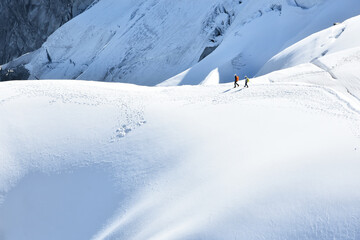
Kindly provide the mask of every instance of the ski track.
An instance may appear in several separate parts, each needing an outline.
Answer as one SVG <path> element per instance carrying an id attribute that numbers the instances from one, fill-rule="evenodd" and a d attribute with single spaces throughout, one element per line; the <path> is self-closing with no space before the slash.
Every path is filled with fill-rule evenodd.
<path id="1" fill-rule="evenodd" d="M 254 84 L 247 89 L 243 88 L 239 90 L 231 91 L 231 89 L 227 92 L 233 95 L 240 94 L 232 97 L 219 97 L 214 99 L 212 103 L 220 103 L 228 101 L 255 99 L 262 99 L 282 98 L 291 101 L 304 108 L 305 111 L 311 110 L 310 111 L 326 113 L 336 117 L 354 121 L 357 123 L 352 123 L 354 134 L 360 138 L 360 109 L 354 106 L 350 101 L 343 97 L 337 92 L 330 88 L 322 86 L 304 83 L 283 82 L 279 83 L 273 82 L 269 84 Z M 326 99 L 330 97 L 333 101 L 331 103 Z M 252 90 L 256 88 L 256 92 Z"/>
<path id="2" fill-rule="evenodd" d="M 247 89 L 223 89 L 220 85 L 216 87 L 210 87 L 214 91 L 208 91 L 209 87 L 196 86 L 194 87 L 183 87 L 178 90 L 183 91 L 189 91 L 189 94 L 183 92 L 182 96 L 190 96 L 187 98 L 180 98 L 175 94 L 171 94 L 178 88 L 155 88 L 155 92 L 159 93 L 155 102 L 171 101 L 177 104 L 184 105 L 190 105 L 202 102 L 216 104 L 223 104 L 232 101 L 244 101 L 252 99 L 264 99 L 281 98 L 289 100 L 310 110 L 324 112 L 338 117 L 347 118 L 358 121 L 360 114 L 360 109 L 354 105 L 350 99 L 346 99 L 333 89 L 323 86 L 297 82 L 278 82 L 271 81 L 270 84 L 253 84 Z M 113 105 L 118 109 L 117 116 L 118 125 L 114 127 L 114 137 L 109 140 L 111 142 L 118 140 L 133 130 L 146 123 L 145 114 L 145 103 L 152 99 L 151 92 L 141 91 L 133 95 L 125 94 L 121 94 L 121 90 L 117 89 L 103 88 L 110 93 L 105 97 L 101 94 L 97 94 L 92 87 L 85 87 L 82 91 L 74 90 L 69 86 L 56 82 L 61 85 L 58 87 L 53 83 L 49 89 L 49 83 L 45 83 L 46 87 L 42 87 L 40 84 L 27 83 L 23 88 L 13 88 L 10 96 L 0 99 L 0 104 L 22 97 L 50 97 L 49 104 L 55 103 L 58 101 L 80 105 L 94 106 L 105 105 Z M 324 108 L 326 100 L 326 96 L 318 91 L 325 93 L 334 100 L 329 107 Z M 359 100 L 349 93 L 350 97 L 358 102 Z M 194 91 L 200 94 L 193 94 Z"/>
<path id="3" fill-rule="evenodd" d="M 310 84 L 300 83 L 289 83 L 283 82 L 287 84 L 287 85 L 300 86 L 306 86 L 310 88 L 315 88 L 320 89 L 328 93 L 344 104 L 348 109 L 359 115 L 360 115 L 360 109 L 359 109 L 355 107 L 347 100 L 339 95 L 339 93 L 332 89 L 328 87 Z M 345 88 L 349 94 L 357 100 L 359 100 L 357 97 L 350 93 L 348 89 L 345 86 Z"/>
<path id="4" fill-rule="evenodd" d="M 191 88 L 185 87 L 180 90 L 184 91 L 189 90 L 189 98 L 184 98 L 172 97 L 173 88 L 162 90 L 161 93 L 165 96 L 161 97 L 165 100 L 176 102 L 185 105 L 189 105 L 203 102 L 204 107 L 209 101 L 213 104 L 223 104 L 234 101 L 263 100 L 278 99 L 280 98 L 294 103 L 299 106 L 301 106 L 304 111 L 313 111 L 317 113 L 321 112 L 327 114 L 340 118 L 351 120 L 356 122 L 352 123 L 354 132 L 356 136 L 360 137 L 360 107 L 356 107 L 358 103 L 357 99 L 353 98 L 352 95 L 346 96 L 331 88 L 314 84 L 297 82 L 271 82 L 268 84 L 260 84 L 256 83 L 252 85 L 250 84 L 249 88 L 232 88 L 225 89 L 218 86 L 212 87 L 215 91 L 208 91 L 208 88 L 196 87 Z M 183 93 L 182 96 L 187 95 L 187 93 Z M 200 92 L 196 94 L 192 91 Z M 226 84 L 230 87 L 232 84 Z"/>

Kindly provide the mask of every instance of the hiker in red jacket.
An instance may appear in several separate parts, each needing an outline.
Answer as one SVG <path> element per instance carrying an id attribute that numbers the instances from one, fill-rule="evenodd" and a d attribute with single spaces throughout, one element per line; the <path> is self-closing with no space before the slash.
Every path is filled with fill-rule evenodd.
<path id="1" fill-rule="evenodd" d="M 238 80 L 239 82 L 239 75 L 238 77 L 235 73 L 234 78 L 235 76 L 234 87 L 235 89 L 237 85 L 239 88 Z"/>

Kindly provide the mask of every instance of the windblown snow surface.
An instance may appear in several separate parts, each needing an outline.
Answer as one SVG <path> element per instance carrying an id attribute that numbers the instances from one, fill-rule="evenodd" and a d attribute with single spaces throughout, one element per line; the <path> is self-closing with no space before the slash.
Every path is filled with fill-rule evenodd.
<path id="1" fill-rule="evenodd" d="M 334 71 L 353 70 L 351 75 L 338 74 L 335 80 L 328 71 L 309 63 L 251 79 L 249 89 L 233 88 L 232 84 L 167 87 L 146 87 L 117 83 L 103 83 L 83 81 L 38 81 L 8 82 L 0 84 L 0 191 L 1 195 L 0 216 L 0 239 L 10 240 L 35 239 L 245 239 L 360 239 L 360 207 L 360 94 L 346 86 L 359 87 L 360 50 L 356 48 L 327 55 L 323 60 Z M 218 82 L 218 75 L 213 73 L 209 82 Z"/>

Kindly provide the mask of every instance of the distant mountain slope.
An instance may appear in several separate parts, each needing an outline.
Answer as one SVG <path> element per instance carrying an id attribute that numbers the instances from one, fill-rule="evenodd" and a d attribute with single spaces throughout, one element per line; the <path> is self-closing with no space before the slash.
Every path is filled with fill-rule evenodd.
<path id="1" fill-rule="evenodd" d="M 314 34 L 304 39 L 284 50 L 269 60 L 261 69 L 257 75 L 262 75 L 270 72 L 305 63 L 312 63 L 321 67 L 326 67 L 321 65 L 321 60 L 324 56 L 344 50 L 354 48 L 360 47 L 360 16 L 358 16 L 348 20 L 343 23 L 336 24 L 336 25 L 320 32 Z"/>
<path id="2" fill-rule="evenodd" d="M 94 0 L 40 0 L 36 1 L 22 0 L 12 1 L 14 0 L 2 0 L 0 3 L 0 14 L 1 18 L 0 25 L 0 64 L 5 63 L 21 55 L 39 48 L 45 41 L 49 35 L 66 22 L 84 11 Z"/>
<path id="3" fill-rule="evenodd" d="M 133 1 L 101 0 L 92 8 L 66 24 L 53 34 L 39 50 L 6 66 L 12 68 L 25 63 L 32 79 L 77 79 L 124 82 L 146 85 L 156 85 L 170 78 L 164 85 L 200 84 L 212 70 L 217 69 L 222 83 L 232 81 L 233 72 L 254 76 L 267 61 L 282 50 L 313 33 L 326 28 L 336 22 L 343 21 L 360 13 L 360 2 L 356 0 L 339 1 L 333 0 L 324 1 L 284 0 L 239 1 L 229 0 L 188 0 L 180 1 L 158 0 L 139 0 Z M 183 73 L 175 78 L 171 77 Z"/>

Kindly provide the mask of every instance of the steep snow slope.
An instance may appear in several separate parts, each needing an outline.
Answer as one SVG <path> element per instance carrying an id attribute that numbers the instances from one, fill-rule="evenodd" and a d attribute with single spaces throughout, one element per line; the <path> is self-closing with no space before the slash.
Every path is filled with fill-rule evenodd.
<path id="1" fill-rule="evenodd" d="M 357 15 L 359 11 L 357 3 L 328 1 L 310 9 L 306 9 L 311 5 L 315 5 L 316 2 L 308 1 L 310 2 L 303 2 L 302 8 L 294 8 L 291 3 L 290 6 L 274 4 L 268 8 L 262 8 L 260 12 L 255 12 L 251 9 L 245 9 L 243 17 L 237 18 L 229 30 L 222 43 L 214 53 L 203 61 L 193 67 L 161 84 L 162 85 L 187 84 L 202 83 L 207 82 L 208 74 L 214 70 L 218 73 L 220 82 L 228 82 L 233 80 L 233 72 L 238 73 L 243 76 L 246 75 L 250 76 L 255 75 L 266 62 L 278 52 L 314 32 L 326 28 L 341 19 L 345 20 L 344 16 L 348 16 L 352 14 Z"/>
<path id="2" fill-rule="evenodd" d="M 356 0 L 338 1 L 334 0 L 311 1 L 273 0 L 251 1 L 218 0 L 180 1 L 158 0 L 143 0 L 131 1 L 101 0 L 93 8 L 66 24 L 52 35 L 42 47 L 31 55 L 7 65 L 7 69 L 25 63 L 30 72 L 30 78 L 49 79 L 86 79 L 125 82 L 147 85 L 155 85 L 180 73 L 177 77 L 169 80 L 164 85 L 200 84 L 212 70 L 218 69 L 221 83 L 232 81 L 232 73 L 237 72 L 251 76 L 258 72 L 265 62 L 285 48 L 311 34 L 360 13 L 360 2 Z"/>
<path id="3" fill-rule="evenodd" d="M 360 178 L 358 171 L 360 164 L 360 101 L 343 88 L 341 82 L 350 81 L 355 86 L 360 75 L 356 69 L 360 62 L 360 53 L 345 51 L 327 56 L 329 62 L 334 63 L 333 72 L 352 69 L 353 77 L 339 75 L 336 80 L 326 71 L 309 63 L 253 79 L 248 89 L 233 89 L 232 85 L 165 87 L 150 88 L 124 84 L 75 81 L 41 81 L 9 82 L 0 84 L 0 193 L 2 197 L 0 208 L 0 238 L 5 240 L 38 239 L 287 239 L 359 239 L 360 209 Z"/>
<path id="4" fill-rule="evenodd" d="M 264 65 L 257 75 L 262 75 L 277 70 L 298 65 L 300 64 L 312 62 L 320 67 L 327 67 L 320 63 L 322 62 L 323 56 L 338 52 L 343 50 L 360 47 L 360 32 L 358 31 L 360 28 L 360 16 L 358 16 L 348 20 L 343 23 L 334 26 L 320 32 L 314 34 L 289 47 L 272 58 Z"/>

